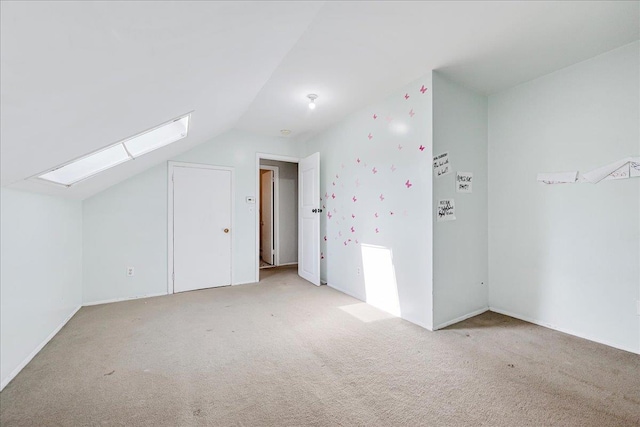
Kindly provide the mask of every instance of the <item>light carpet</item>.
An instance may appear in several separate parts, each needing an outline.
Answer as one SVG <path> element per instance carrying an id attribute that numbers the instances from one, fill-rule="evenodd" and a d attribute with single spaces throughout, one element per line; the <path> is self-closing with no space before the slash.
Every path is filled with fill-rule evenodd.
<path id="1" fill-rule="evenodd" d="M 1 426 L 42 425 L 78 426 L 85 425 L 180 426 L 201 425 L 250 426 L 640 426 L 640 356 L 601 345 L 489 312 L 438 332 L 430 332 L 401 319 L 391 317 L 355 299 L 327 287 L 316 287 L 298 278 L 294 269 L 275 269 L 263 273 L 264 279 L 258 284 L 221 288 L 82 308 L 67 325 L 0 394 L 0 422 Z"/>

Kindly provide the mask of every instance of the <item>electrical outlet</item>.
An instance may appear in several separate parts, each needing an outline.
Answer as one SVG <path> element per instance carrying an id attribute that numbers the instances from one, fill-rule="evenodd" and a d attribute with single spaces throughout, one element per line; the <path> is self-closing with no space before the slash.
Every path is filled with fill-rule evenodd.
<path id="1" fill-rule="evenodd" d="M 128 277 L 134 276 L 135 271 L 134 268 L 135 267 L 127 267 L 126 273 Z"/>

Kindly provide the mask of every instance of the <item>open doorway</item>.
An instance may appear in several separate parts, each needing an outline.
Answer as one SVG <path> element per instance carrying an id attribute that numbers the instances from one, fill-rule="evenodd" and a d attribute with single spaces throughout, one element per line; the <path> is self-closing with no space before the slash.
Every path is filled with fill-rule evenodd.
<path id="1" fill-rule="evenodd" d="M 276 267 L 297 265 L 298 261 L 298 164 L 294 161 L 278 160 L 260 157 L 258 167 L 259 180 L 258 205 L 258 227 L 259 249 L 258 253 L 259 267 L 258 280 L 262 279 L 264 270 Z"/>

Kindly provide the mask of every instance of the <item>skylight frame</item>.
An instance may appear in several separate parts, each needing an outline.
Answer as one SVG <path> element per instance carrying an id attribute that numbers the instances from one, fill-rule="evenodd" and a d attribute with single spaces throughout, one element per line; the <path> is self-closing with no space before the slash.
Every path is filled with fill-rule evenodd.
<path id="1" fill-rule="evenodd" d="M 107 170 L 132 160 L 134 160 L 160 148 L 165 147 L 188 137 L 192 119 L 191 115 L 195 111 L 193 110 L 173 119 L 162 123 L 132 136 L 125 138 L 114 143 L 96 150 L 85 155 L 81 156 L 32 176 L 26 179 L 33 179 L 51 184 L 68 188 L 97 175 Z M 122 146 L 128 157 L 128 158 L 120 162 L 107 166 L 68 184 L 47 179 L 42 176 L 65 167 L 72 164 L 118 146 Z M 125 144 L 127 142 L 178 121 L 187 118 L 187 125 L 183 136 L 170 142 L 140 153 L 135 156 L 130 153 Z"/>

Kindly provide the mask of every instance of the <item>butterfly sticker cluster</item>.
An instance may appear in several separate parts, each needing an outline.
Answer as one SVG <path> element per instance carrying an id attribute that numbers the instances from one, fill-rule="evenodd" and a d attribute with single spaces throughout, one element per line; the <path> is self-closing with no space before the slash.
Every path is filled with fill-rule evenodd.
<path id="1" fill-rule="evenodd" d="M 391 235 L 396 223 L 400 224 L 411 213 L 406 201 L 414 198 L 406 196 L 414 192 L 419 181 L 415 167 L 407 168 L 406 165 L 415 165 L 415 157 L 423 156 L 426 164 L 430 164 L 430 150 L 426 150 L 427 141 L 393 136 L 393 128 L 400 125 L 411 126 L 421 120 L 421 97 L 427 93 L 428 89 L 424 84 L 413 92 L 406 92 L 391 111 L 370 111 L 368 118 L 369 129 L 363 129 L 363 139 L 353 143 L 357 150 L 351 158 L 341 158 L 327 180 L 327 190 L 321 200 L 324 211 L 321 262 L 327 262 L 328 249 L 347 248 L 382 237 Z"/>

